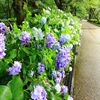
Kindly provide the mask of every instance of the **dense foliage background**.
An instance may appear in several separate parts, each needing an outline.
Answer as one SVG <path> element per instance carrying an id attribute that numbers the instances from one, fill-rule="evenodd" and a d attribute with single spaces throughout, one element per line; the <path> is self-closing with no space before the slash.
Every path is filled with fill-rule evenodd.
<path id="1" fill-rule="evenodd" d="M 52 8 L 58 8 L 67 12 L 71 12 L 74 15 L 82 19 L 83 18 L 85 18 L 89 20 L 89 21 L 93 21 L 97 23 L 100 23 L 100 0 L 46 0 L 48 1 L 42 0 L 19 0 L 21 1 L 13 0 L 0 0 L 0 17 L 1 19 L 8 18 L 15 18 L 19 19 L 17 21 L 18 24 L 21 24 L 20 20 L 21 21 L 23 21 L 25 17 L 26 13 L 24 10 L 24 5 L 25 1 L 27 3 L 29 8 L 31 9 L 29 10 L 33 13 L 33 17 L 35 13 L 39 13 L 40 12 L 42 8 L 46 8 L 48 6 Z"/>

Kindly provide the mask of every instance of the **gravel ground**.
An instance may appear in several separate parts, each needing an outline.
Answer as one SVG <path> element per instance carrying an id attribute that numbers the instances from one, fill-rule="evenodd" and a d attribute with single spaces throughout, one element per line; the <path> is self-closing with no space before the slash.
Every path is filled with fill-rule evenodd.
<path id="1" fill-rule="evenodd" d="M 82 24 L 82 30 L 81 45 L 78 51 L 79 52 L 77 58 L 75 66 L 75 75 L 74 92 L 74 100 L 100 100 L 100 27 L 98 27 L 85 21 L 83 21 Z"/>

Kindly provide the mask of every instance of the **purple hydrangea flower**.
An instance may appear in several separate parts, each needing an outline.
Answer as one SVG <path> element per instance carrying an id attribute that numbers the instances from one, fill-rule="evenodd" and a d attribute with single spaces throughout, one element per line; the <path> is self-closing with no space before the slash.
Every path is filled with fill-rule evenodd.
<path id="1" fill-rule="evenodd" d="M 56 84 L 61 82 L 62 78 L 62 74 L 59 72 L 57 72 L 56 79 L 55 80 Z"/>
<path id="2" fill-rule="evenodd" d="M 7 31 L 7 27 L 2 21 L 0 24 L 0 33 L 6 33 Z"/>
<path id="3" fill-rule="evenodd" d="M 64 79 L 65 75 L 65 71 L 64 70 L 60 72 L 53 70 L 52 73 L 52 77 L 55 78 L 55 82 L 56 84 L 61 82 L 62 80 L 63 77 Z"/>
<path id="4" fill-rule="evenodd" d="M 65 76 L 65 71 L 63 70 L 62 72 L 61 70 L 62 78 L 66 77 Z"/>
<path id="5" fill-rule="evenodd" d="M 22 34 L 20 38 L 21 43 L 25 45 L 27 45 L 30 41 L 31 37 L 30 33 L 24 31 L 23 33 L 22 31 Z"/>
<path id="6" fill-rule="evenodd" d="M 63 96 L 68 92 L 68 87 L 66 86 L 62 86 L 61 88 L 61 92 Z"/>
<path id="7" fill-rule="evenodd" d="M 16 61 L 15 60 L 13 66 L 7 69 L 7 73 L 8 71 L 10 75 L 15 75 L 19 74 L 20 71 L 21 73 L 22 64 L 20 62 Z"/>
<path id="8" fill-rule="evenodd" d="M 70 35 L 68 34 L 61 34 L 59 41 L 61 45 L 62 44 L 66 42 L 70 41 Z"/>
<path id="9" fill-rule="evenodd" d="M 41 74 L 45 69 L 45 68 L 44 64 L 40 63 L 38 63 L 38 73 Z"/>
<path id="10" fill-rule="evenodd" d="M 34 89 L 31 93 L 31 99 L 34 100 L 47 100 L 46 97 L 47 94 L 45 90 L 42 86 L 38 85 L 37 84 L 34 88 Z"/>
<path id="11" fill-rule="evenodd" d="M 4 58 L 5 54 L 6 56 L 5 52 L 6 48 L 5 50 L 5 40 L 4 42 L 5 38 L 5 37 L 3 33 L 0 33 L 0 59 Z"/>
<path id="12" fill-rule="evenodd" d="M 70 61 L 70 50 L 66 48 L 62 48 L 58 54 L 57 55 L 55 65 L 56 65 L 56 69 L 61 70 L 65 68 L 66 66 Z"/>
<path id="13" fill-rule="evenodd" d="M 46 23 L 47 19 L 46 17 L 42 17 L 40 21 L 41 24 L 44 25 Z"/>
<path id="14" fill-rule="evenodd" d="M 46 37 L 46 44 L 47 48 L 52 48 L 52 47 L 56 42 L 56 40 L 53 34 L 49 33 L 48 33 Z"/>
<path id="15" fill-rule="evenodd" d="M 54 44 L 52 48 L 54 49 L 52 50 L 60 50 L 61 47 L 59 42 L 58 42 Z"/>

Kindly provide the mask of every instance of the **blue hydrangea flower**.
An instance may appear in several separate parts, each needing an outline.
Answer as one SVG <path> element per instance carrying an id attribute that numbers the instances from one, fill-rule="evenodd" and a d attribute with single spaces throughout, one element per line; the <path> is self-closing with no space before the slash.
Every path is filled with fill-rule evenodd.
<path id="1" fill-rule="evenodd" d="M 45 90 L 42 86 L 38 85 L 37 84 L 34 88 L 34 89 L 31 93 L 31 99 L 34 100 L 47 100 L 46 97 L 47 94 Z"/>
<path id="2" fill-rule="evenodd" d="M 52 47 L 56 42 L 56 40 L 53 34 L 49 33 L 46 35 L 46 44 L 47 48 L 52 48 Z"/>
<path id="3" fill-rule="evenodd" d="M 9 74 L 10 75 L 15 75 L 19 74 L 20 71 L 21 73 L 22 64 L 20 62 L 16 61 L 15 60 L 13 66 L 7 69 L 7 71 Z"/>
<path id="4" fill-rule="evenodd" d="M 42 17 L 40 21 L 41 24 L 44 25 L 46 23 L 47 19 L 46 17 Z"/>
<path id="5" fill-rule="evenodd" d="M 30 33 L 29 33 L 25 31 L 23 32 L 22 33 L 22 34 L 20 38 L 19 38 L 21 42 L 23 45 L 27 45 L 30 41 L 31 37 Z"/>
<path id="6" fill-rule="evenodd" d="M 62 44 L 66 42 L 69 42 L 70 40 L 71 39 L 69 34 L 61 34 L 59 41 L 61 45 Z"/>
<path id="7" fill-rule="evenodd" d="M 56 78 L 57 74 L 57 71 L 53 70 L 52 73 L 52 77 Z"/>
<path id="8" fill-rule="evenodd" d="M 62 48 L 58 54 L 57 53 L 56 62 L 55 61 L 56 68 L 57 70 L 61 70 L 65 68 L 66 66 L 70 61 L 70 50 L 66 48 Z"/>
<path id="9" fill-rule="evenodd" d="M 68 92 L 68 87 L 66 86 L 62 86 L 61 88 L 61 92 L 63 96 Z"/>
<path id="10" fill-rule="evenodd" d="M 0 24 L 0 33 L 6 33 L 7 31 L 7 27 L 2 21 Z"/>
<path id="11" fill-rule="evenodd" d="M 44 64 L 40 63 L 38 63 L 38 72 L 40 75 L 43 71 L 44 73 L 45 68 Z"/>
<path id="12" fill-rule="evenodd" d="M 33 36 L 34 36 L 36 40 L 42 40 L 44 36 L 44 35 L 41 29 L 37 29 L 36 27 L 33 27 L 33 32 L 34 32 Z"/>
<path id="13" fill-rule="evenodd" d="M 5 40 L 4 42 L 5 38 L 4 34 L 0 33 L 0 59 L 4 58 L 5 54 L 6 56 L 5 52 L 6 48 L 5 50 Z"/>
<path id="14" fill-rule="evenodd" d="M 60 50 L 61 46 L 59 42 L 58 42 L 54 44 L 52 48 L 54 49 L 52 50 Z"/>

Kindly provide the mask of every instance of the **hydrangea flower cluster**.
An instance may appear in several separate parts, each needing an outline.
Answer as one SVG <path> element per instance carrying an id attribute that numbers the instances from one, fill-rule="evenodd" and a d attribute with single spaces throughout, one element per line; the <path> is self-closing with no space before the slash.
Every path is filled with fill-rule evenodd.
<path id="1" fill-rule="evenodd" d="M 67 47 L 71 50 L 73 47 L 73 45 L 71 44 Z"/>
<path id="2" fill-rule="evenodd" d="M 63 97 L 68 91 L 68 87 L 64 85 L 64 86 L 61 87 L 61 92 Z"/>
<path id="3" fill-rule="evenodd" d="M 61 34 L 59 41 L 61 45 L 62 44 L 66 42 L 70 41 L 70 35 L 68 34 Z"/>
<path id="4" fill-rule="evenodd" d="M 54 88 L 56 89 L 57 93 L 60 93 L 60 91 L 63 97 L 68 91 L 68 87 L 64 85 L 62 86 L 58 83 L 57 83 Z M 69 98 L 71 98 L 70 95 Z M 69 100 L 69 99 L 68 98 L 68 100 Z"/>
<path id="5" fill-rule="evenodd" d="M 38 63 L 38 73 L 41 74 L 45 69 L 45 68 L 44 64 L 40 63 Z"/>
<path id="6" fill-rule="evenodd" d="M 5 24 L 2 22 L 0 24 L 0 33 L 6 33 L 7 32 L 7 28 Z"/>
<path id="7" fill-rule="evenodd" d="M 29 32 L 24 31 L 23 33 L 22 31 L 22 34 L 20 38 L 19 37 L 20 40 L 23 45 L 26 45 L 30 42 L 31 36 Z"/>
<path id="8" fill-rule="evenodd" d="M 44 35 L 41 29 L 37 29 L 36 27 L 33 27 L 33 30 L 34 34 L 33 34 L 36 40 L 42 40 L 44 36 Z"/>
<path id="9" fill-rule="evenodd" d="M 46 44 L 47 48 L 52 48 L 52 47 L 56 42 L 56 40 L 53 34 L 49 33 L 48 33 L 46 37 Z"/>
<path id="10" fill-rule="evenodd" d="M 41 24 L 44 25 L 46 23 L 47 19 L 46 17 L 42 17 L 40 21 Z"/>
<path id="11" fill-rule="evenodd" d="M 52 77 L 56 78 L 57 74 L 57 71 L 53 70 L 52 73 Z"/>
<path id="12" fill-rule="evenodd" d="M 68 87 L 64 85 L 64 86 L 61 86 L 59 83 L 55 85 L 55 89 L 56 89 L 57 93 L 60 93 L 61 92 L 62 96 L 64 96 L 68 92 Z M 69 96 L 69 98 L 73 98 Z M 71 100 L 71 99 L 68 99 L 68 100 Z M 73 100 L 73 99 L 72 100 Z"/>
<path id="13" fill-rule="evenodd" d="M 7 71 L 9 74 L 10 75 L 15 75 L 19 74 L 20 71 L 21 73 L 22 64 L 20 62 L 16 61 L 15 60 L 13 66 L 7 69 Z"/>
<path id="14" fill-rule="evenodd" d="M 65 71 L 58 72 L 58 71 L 53 70 L 52 73 L 52 77 L 55 78 L 55 83 L 57 84 L 61 82 L 62 80 L 63 77 L 64 79 L 65 75 Z"/>
<path id="15" fill-rule="evenodd" d="M 37 84 L 34 88 L 34 91 L 31 92 L 31 99 L 34 100 L 47 100 L 46 97 L 47 94 L 45 90 L 42 86 L 38 85 Z"/>
<path id="16" fill-rule="evenodd" d="M 70 50 L 66 48 L 62 48 L 58 54 L 57 53 L 56 62 L 55 61 L 56 68 L 57 70 L 61 70 L 65 68 L 66 66 L 70 61 Z"/>
<path id="17" fill-rule="evenodd" d="M 59 83 L 57 84 L 56 84 L 54 88 L 56 89 L 57 93 L 60 93 L 61 91 L 61 87 Z"/>
<path id="18" fill-rule="evenodd" d="M 59 72 L 57 72 L 55 80 L 56 84 L 61 82 L 62 80 L 62 74 Z"/>
<path id="19" fill-rule="evenodd" d="M 5 52 L 6 48 L 5 50 L 5 40 L 4 42 L 5 38 L 5 37 L 3 33 L 0 33 L 0 59 L 4 58 L 5 54 L 6 56 Z"/>
<path id="20" fill-rule="evenodd" d="M 53 50 L 60 50 L 61 47 L 59 42 L 57 42 L 53 45 L 52 49 L 53 47 Z"/>

